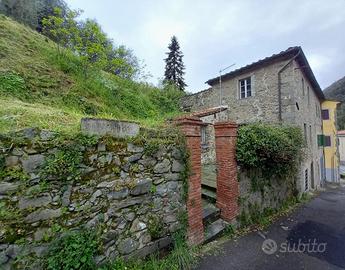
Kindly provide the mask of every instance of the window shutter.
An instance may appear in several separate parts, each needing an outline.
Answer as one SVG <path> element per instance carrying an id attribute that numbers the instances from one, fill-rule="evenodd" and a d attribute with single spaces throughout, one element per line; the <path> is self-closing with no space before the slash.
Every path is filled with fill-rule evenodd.
<path id="1" fill-rule="evenodd" d="M 254 73 L 251 77 L 251 86 L 252 96 L 255 96 L 255 77 Z"/>
<path id="2" fill-rule="evenodd" d="M 237 92 L 236 90 L 237 94 L 237 98 L 239 101 L 240 97 L 240 80 L 238 80 L 237 85 Z"/>
<path id="3" fill-rule="evenodd" d="M 319 147 L 324 146 L 324 135 L 317 135 L 317 139 L 318 145 Z"/>

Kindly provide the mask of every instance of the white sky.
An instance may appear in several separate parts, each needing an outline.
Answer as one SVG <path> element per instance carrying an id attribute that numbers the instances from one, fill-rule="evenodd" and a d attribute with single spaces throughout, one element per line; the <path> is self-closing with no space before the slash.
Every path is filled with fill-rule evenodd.
<path id="1" fill-rule="evenodd" d="M 145 61 L 148 70 L 153 76 L 149 81 L 155 84 L 163 77 L 165 64 L 163 60 L 172 35 L 176 35 L 179 41 L 183 53 L 186 70 L 185 80 L 188 85 L 187 90 L 191 92 L 197 92 L 208 87 L 204 82 L 218 75 L 220 69 L 235 63 L 235 69 L 284 50 L 291 46 L 301 46 L 308 60 L 321 87 L 324 88 L 345 75 L 345 0 L 282 0 L 278 1 L 270 0 L 244 0 L 240 1 L 232 0 L 184 0 L 129 0 L 125 1 L 97 0 L 66 0 L 72 9 L 84 9 L 84 17 L 95 18 L 105 31 L 118 45 L 123 44 L 132 49 L 137 57 Z"/>

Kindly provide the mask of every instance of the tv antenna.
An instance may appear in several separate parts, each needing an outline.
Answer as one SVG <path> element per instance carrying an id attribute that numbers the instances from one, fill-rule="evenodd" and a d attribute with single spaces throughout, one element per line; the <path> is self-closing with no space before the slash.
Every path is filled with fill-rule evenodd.
<path id="1" fill-rule="evenodd" d="M 219 82 L 220 98 L 220 106 L 222 106 L 222 72 L 223 72 L 228 69 L 234 66 L 235 64 L 235 63 L 231 65 L 219 70 Z"/>

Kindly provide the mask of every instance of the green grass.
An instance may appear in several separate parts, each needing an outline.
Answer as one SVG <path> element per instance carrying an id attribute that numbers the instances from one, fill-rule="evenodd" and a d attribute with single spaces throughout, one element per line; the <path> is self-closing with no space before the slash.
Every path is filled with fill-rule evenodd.
<path id="1" fill-rule="evenodd" d="M 16 130 L 32 126 L 54 130 L 70 132 L 77 131 L 81 117 L 87 116 L 138 121 L 145 126 L 156 126 L 162 124 L 166 118 L 180 114 L 178 103 L 181 93 L 173 89 L 162 90 L 145 83 L 135 82 L 115 76 L 93 68 L 85 70 L 79 58 L 68 50 L 58 53 L 56 44 L 38 33 L 0 14 L 0 133 Z"/>

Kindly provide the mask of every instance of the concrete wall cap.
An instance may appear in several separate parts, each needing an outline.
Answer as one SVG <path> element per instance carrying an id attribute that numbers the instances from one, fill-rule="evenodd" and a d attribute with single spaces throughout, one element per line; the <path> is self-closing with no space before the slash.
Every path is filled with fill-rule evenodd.
<path id="1" fill-rule="evenodd" d="M 216 122 L 214 125 L 215 128 L 230 127 L 234 127 L 234 128 L 238 127 L 238 124 L 234 123 L 236 122 L 229 121 L 225 121 L 227 122 Z"/>

